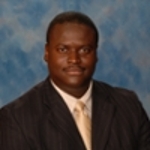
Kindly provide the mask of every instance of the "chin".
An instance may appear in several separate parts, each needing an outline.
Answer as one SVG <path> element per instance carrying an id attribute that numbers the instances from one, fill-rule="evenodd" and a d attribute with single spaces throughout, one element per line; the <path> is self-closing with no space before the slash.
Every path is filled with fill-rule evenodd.
<path id="1" fill-rule="evenodd" d="M 90 80 L 89 81 L 81 80 L 70 80 L 68 83 L 68 87 L 70 87 L 79 88 L 84 86 L 88 84 L 89 84 Z"/>

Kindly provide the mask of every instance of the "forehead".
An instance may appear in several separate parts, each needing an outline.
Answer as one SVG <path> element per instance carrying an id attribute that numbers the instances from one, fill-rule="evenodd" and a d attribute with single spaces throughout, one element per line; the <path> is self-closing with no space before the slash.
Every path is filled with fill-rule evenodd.
<path id="1" fill-rule="evenodd" d="M 54 25 L 51 30 L 49 34 L 49 37 L 60 36 L 68 36 L 73 35 L 84 36 L 84 38 L 88 38 L 89 36 L 87 35 L 93 36 L 91 37 L 95 37 L 96 35 L 96 34 L 93 28 L 87 25 L 79 23 L 65 22 L 63 23 L 59 23 Z"/>

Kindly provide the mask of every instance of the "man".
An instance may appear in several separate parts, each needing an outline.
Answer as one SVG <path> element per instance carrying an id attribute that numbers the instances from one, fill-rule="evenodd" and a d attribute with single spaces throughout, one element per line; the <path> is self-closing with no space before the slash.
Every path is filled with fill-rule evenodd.
<path id="1" fill-rule="evenodd" d="M 65 12 L 55 17 L 50 24 L 47 33 L 47 42 L 45 46 L 45 51 L 44 58 L 48 65 L 50 74 L 46 80 L 37 85 L 25 94 L 10 104 L 2 108 L 0 112 L 0 149 L 3 150 L 87 150 L 150 150 L 150 123 L 136 95 L 132 92 L 124 89 L 111 87 L 105 83 L 99 82 L 92 79 L 93 74 L 97 60 L 97 56 L 96 52 L 98 40 L 98 33 L 96 28 L 90 18 L 83 14 L 76 12 Z M 76 108 L 78 102 L 84 103 L 84 111 L 80 118 L 78 115 L 80 114 Z M 85 114 L 89 122 L 83 123 L 83 121 Z M 89 126 L 87 131 L 84 131 L 87 125 Z M 84 132 L 88 132 L 86 136 Z M 80 123 L 81 120 L 82 125 Z"/>

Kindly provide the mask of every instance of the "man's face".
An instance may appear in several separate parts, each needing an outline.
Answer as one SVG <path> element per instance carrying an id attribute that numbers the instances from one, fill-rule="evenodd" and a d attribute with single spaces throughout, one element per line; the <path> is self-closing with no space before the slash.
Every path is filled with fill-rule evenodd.
<path id="1" fill-rule="evenodd" d="M 53 28 L 49 36 L 49 41 L 47 45 L 46 43 L 45 49 L 45 53 L 44 58 L 48 65 L 49 70 L 51 79 L 53 80 L 55 84 L 63 90 L 65 91 L 66 88 L 81 88 L 87 86 L 88 86 L 89 82 L 90 81 L 95 68 L 95 66 L 97 59 L 96 52 L 97 44 L 95 41 L 95 34 L 92 28 L 89 27 L 85 25 L 76 23 L 64 23 L 60 24 L 56 24 Z"/>

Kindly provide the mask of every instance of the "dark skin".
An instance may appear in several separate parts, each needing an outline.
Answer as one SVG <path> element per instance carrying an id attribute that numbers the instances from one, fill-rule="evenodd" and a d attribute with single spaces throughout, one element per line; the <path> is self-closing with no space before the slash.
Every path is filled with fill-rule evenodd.
<path id="1" fill-rule="evenodd" d="M 53 28 L 49 36 L 49 41 L 45 46 L 45 53 L 44 58 L 48 65 L 48 66 L 50 73 L 50 77 L 56 85 L 64 91 L 73 96 L 79 98 L 85 93 L 89 86 L 95 67 L 97 61 L 97 57 L 96 52 L 97 44 L 95 38 L 95 34 L 94 30 L 90 27 L 86 25 L 77 23 L 72 23 L 67 22 L 60 24 L 56 24 Z"/>

